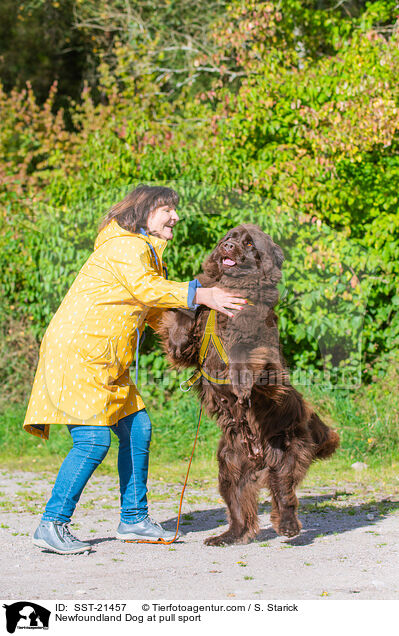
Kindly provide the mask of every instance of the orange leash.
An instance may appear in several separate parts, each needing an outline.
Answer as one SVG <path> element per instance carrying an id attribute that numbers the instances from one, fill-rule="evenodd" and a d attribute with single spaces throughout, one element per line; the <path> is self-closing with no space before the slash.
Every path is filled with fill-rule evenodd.
<path id="1" fill-rule="evenodd" d="M 184 485 L 181 494 L 175 536 L 170 540 L 167 541 L 163 539 L 155 540 L 125 540 L 125 543 L 137 543 L 156 544 L 160 544 L 169 545 L 175 541 L 177 537 L 178 533 L 179 525 L 180 521 L 183 498 L 187 483 L 192 460 L 198 437 L 199 432 L 202 413 L 202 404 L 200 407 L 198 423 L 194 442 L 188 466 L 185 479 Z"/>

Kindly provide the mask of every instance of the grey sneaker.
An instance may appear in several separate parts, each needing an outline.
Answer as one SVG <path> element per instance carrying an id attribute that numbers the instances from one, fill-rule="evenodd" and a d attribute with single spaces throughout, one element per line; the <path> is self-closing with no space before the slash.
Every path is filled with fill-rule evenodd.
<path id="1" fill-rule="evenodd" d="M 159 540 L 170 541 L 175 537 L 175 532 L 171 532 L 166 530 L 158 523 L 151 520 L 148 515 L 145 519 L 135 524 L 131 524 L 120 522 L 116 533 L 116 537 L 123 540 L 133 541 L 136 540 Z M 176 536 L 177 539 L 179 535 Z"/>
<path id="2" fill-rule="evenodd" d="M 49 521 L 41 521 L 33 536 L 33 544 L 38 546 L 60 554 L 75 554 L 91 550 L 91 544 L 79 540 L 70 533 L 67 522 Z"/>

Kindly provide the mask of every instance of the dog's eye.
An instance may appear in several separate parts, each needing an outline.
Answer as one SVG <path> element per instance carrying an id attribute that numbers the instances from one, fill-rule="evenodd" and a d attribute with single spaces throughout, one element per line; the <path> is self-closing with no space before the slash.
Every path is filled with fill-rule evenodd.
<path id="1" fill-rule="evenodd" d="M 253 243 L 250 241 L 246 241 L 245 245 L 248 247 L 253 247 Z"/>

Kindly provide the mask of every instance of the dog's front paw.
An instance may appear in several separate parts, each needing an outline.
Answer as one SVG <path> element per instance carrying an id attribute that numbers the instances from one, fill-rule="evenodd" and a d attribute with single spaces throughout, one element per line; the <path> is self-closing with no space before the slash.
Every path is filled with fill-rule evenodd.
<path id="1" fill-rule="evenodd" d="M 223 536 L 217 536 L 213 537 L 209 537 L 204 540 L 204 544 L 208 546 L 220 546 L 225 545 L 225 543 L 222 537 Z"/>
<path id="2" fill-rule="evenodd" d="M 204 540 L 205 545 L 212 546 L 219 546 L 232 544 L 238 541 L 237 535 L 229 531 L 227 531 L 219 535 L 209 537 Z"/>
<path id="3" fill-rule="evenodd" d="M 281 518 L 278 525 L 277 533 L 284 536 L 291 537 L 297 536 L 301 532 L 302 525 L 298 518 L 295 515 L 294 517 L 290 516 L 291 517 Z"/>

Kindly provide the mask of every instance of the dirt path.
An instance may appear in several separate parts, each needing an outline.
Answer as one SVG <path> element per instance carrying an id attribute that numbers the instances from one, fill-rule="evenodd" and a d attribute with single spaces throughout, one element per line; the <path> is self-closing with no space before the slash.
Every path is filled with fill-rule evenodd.
<path id="1" fill-rule="evenodd" d="M 3 469 L 0 473 L 1 509 L 1 569 L 0 598 L 5 599 L 210 599 L 399 599 L 399 498 L 397 494 L 360 489 L 353 484 L 341 484 L 339 492 L 332 488 L 300 489 L 300 517 L 304 526 L 301 535 L 293 539 L 278 537 L 269 525 L 270 506 L 267 500 L 260 504 L 261 533 L 253 543 L 219 548 L 204 546 L 203 538 L 221 531 L 226 522 L 224 506 L 215 488 L 197 489 L 195 484 L 188 487 L 183 507 L 184 513 L 181 528 L 186 534 L 172 546 L 125 544 L 114 538 L 119 513 L 117 484 L 114 478 L 101 476 L 91 479 L 82 497 L 72 529 L 79 538 L 92 541 L 93 549 L 89 555 L 59 556 L 33 547 L 30 537 L 38 523 L 44 505 L 51 491 L 54 476 L 23 472 L 10 475 Z M 171 530 L 175 528 L 177 508 L 181 486 L 150 482 L 150 514 Z"/>

